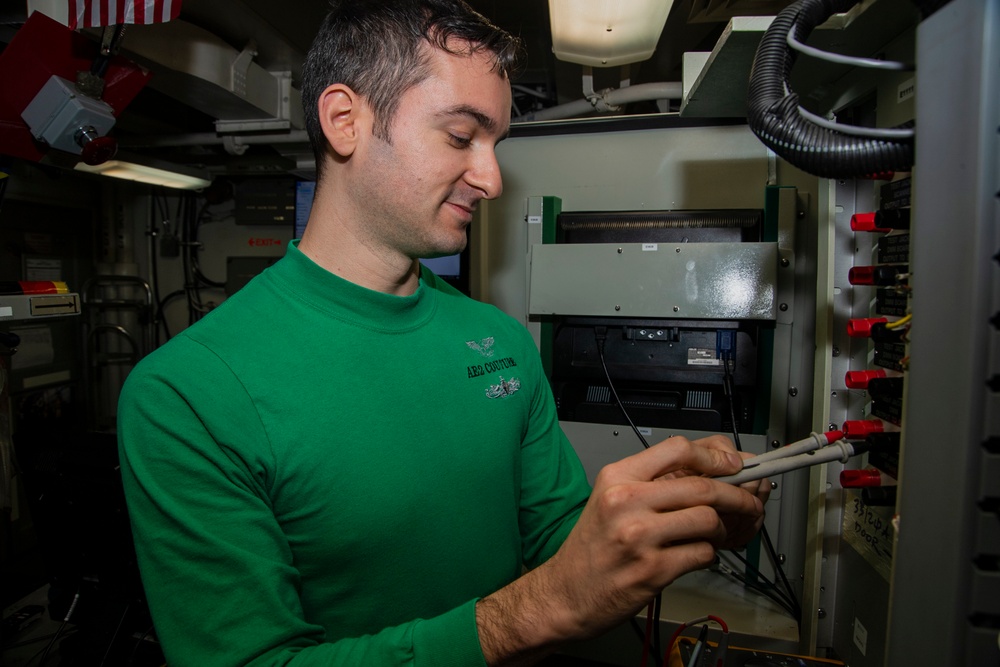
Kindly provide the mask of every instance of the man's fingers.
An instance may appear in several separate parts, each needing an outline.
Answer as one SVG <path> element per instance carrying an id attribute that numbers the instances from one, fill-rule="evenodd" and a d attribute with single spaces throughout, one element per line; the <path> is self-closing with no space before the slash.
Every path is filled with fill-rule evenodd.
<path id="1" fill-rule="evenodd" d="M 755 518 L 763 514 L 763 503 L 759 498 L 735 486 L 703 477 L 684 477 L 675 479 L 658 480 L 654 482 L 633 482 L 616 485 L 601 491 L 593 498 L 601 515 L 610 518 L 638 511 L 642 521 L 648 520 L 648 513 L 661 514 L 668 517 L 673 517 L 686 510 L 693 509 L 728 515 Z M 704 513 L 698 513 L 698 517 L 705 518 Z M 699 536 L 695 532 L 687 538 Z"/>
<path id="2" fill-rule="evenodd" d="M 680 436 L 675 436 L 638 453 L 607 466 L 602 472 L 603 477 L 612 477 L 612 482 L 637 481 L 649 481 L 670 473 L 682 470 L 692 473 L 713 476 L 732 474 L 742 469 L 742 458 L 730 447 L 725 446 L 726 439 L 720 435 L 706 438 L 694 443 Z"/>

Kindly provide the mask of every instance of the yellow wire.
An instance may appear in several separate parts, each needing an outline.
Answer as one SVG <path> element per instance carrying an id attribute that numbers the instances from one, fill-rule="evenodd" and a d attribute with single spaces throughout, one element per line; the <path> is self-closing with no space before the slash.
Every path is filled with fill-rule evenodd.
<path id="1" fill-rule="evenodd" d="M 910 322 L 912 318 L 912 314 L 908 314 L 896 321 L 891 323 L 887 323 L 885 326 L 886 329 L 893 329 L 901 327 Z"/>

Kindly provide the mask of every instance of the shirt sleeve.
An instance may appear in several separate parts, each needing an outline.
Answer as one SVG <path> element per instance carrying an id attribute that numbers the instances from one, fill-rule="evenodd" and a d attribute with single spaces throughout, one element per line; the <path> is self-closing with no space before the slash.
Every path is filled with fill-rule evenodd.
<path id="1" fill-rule="evenodd" d="M 170 344 L 176 353 L 148 356 L 130 375 L 120 397 L 118 431 L 122 474 L 143 583 L 157 633 L 170 667 L 385 665 L 445 666 L 484 665 L 475 622 L 475 599 L 430 619 L 418 619 L 368 635 L 327 643 L 323 627 L 306 621 L 298 598 L 301 581 L 289 547 L 268 500 L 276 464 L 252 400 L 223 362 L 194 341 L 177 339 Z M 198 373 L 172 373 L 179 361 Z"/>
<path id="2" fill-rule="evenodd" d="M 524 336 L 531 351 L 523 356 L 531 361 L 526 366 L 533 390 L 530 415 L 521 450 L 521 503 L 519 520 L 525 565 L 533 568 L 550 558 L 559 548 L 574 526 L 591 493 L 591 488 L 578 456 L 560 427 L 553 395 L 530 334 L 525 329 Z"/>

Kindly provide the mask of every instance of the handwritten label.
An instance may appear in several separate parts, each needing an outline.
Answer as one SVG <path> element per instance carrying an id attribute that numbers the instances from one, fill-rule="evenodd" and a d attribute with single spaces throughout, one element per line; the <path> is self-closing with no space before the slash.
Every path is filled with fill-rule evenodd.
<path id="1" fill-rule="evenodd" d="M 855 549 L 886 581 L 890 581 L 893 549 L 894 531 L 892 524 L 893 507 L 870 506 L 861 501 L 860 492 L 845 492 L 845 506 L 843 514 L 842 531 L 842 538 Z"/>

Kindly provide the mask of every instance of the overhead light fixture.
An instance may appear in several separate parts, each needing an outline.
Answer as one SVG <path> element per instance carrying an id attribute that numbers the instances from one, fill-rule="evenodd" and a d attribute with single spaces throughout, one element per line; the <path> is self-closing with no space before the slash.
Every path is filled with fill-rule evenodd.
<path id="1" fill-rule="evenodd" d="M 211 186 L 211 178 L 207 172 L 189 167 L 141 156 L 125 155 L 119 153 L 118 158 L 96 165 L 88 165 L 82 162 L 75 165 L 75 169 L 90 173 L 177 189 L 199 190 Z"/>
<path id="2" fill-rule="evenodd" d="M 674 0 L 549 0 L 550 21 L 554 54 L 559 60 L 595 67 L 613 67 L 643 61 L 652 56 Z"/>

